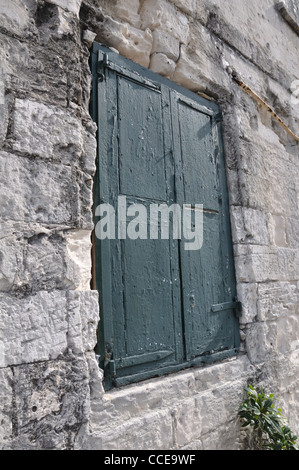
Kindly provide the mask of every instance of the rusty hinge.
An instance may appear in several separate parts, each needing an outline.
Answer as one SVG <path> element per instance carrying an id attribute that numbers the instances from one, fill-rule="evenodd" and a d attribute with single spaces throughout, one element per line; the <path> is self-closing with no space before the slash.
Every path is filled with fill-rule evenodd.
<path id="1" fill-rule="evenodd" d="M 114 360 L 111 360 L 109 363 L 109 369 L 110 375 L 113 379 L 116 375 L 116 365 Z"/>
<path id="2" fill-rule="evenodd" d="M 109 57 L 107 53 L 102 53 L 100 50 L 98 54 L 97 72 L 99 81 L 104 81 L 105 77 L 104 71 L 109 65 Z"/>
<path id="3" fill-rule="evenodd" d="M 241 316 L 242 312 L 242 303 L 236 300 L 237 301 L 223 303 L 221 304 L 213 305 L 211 308 L 212 312 L 217 313 L 215 312 L 220 312 L 230 310 L 232 309 L 236 311 L 236 315 L 239 317 Z"/>
<path id="4" fill-rule="evenodd" d="M 97 72 L 99 72 L 103 69 L 109 66 L 109 57 L 107 53 L 102 53 L 104 52 L 99 51 L 98 58 L 97 68 Z"/>

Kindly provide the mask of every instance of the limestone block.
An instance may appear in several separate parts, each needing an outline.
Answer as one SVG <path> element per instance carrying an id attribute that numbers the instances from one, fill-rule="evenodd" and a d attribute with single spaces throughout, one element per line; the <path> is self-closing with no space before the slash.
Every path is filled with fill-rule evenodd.
<path id="1" fill-rule="evenodd" d="M 274 215 L 270 214 L 269 217 L 269 228 L 270 232 L 271 242 L 273 245 L 286 247 L 288 244 L 286 234 L 286 221 L 284 217 L 279 215 Z"/>
<path id="2" fill-rule="evenodd" d="M 72 281 L 73 286 L 76 286 L 76 289 L 82 291 L 90 289 L 91 273 L 92 266 L 91 265 L 91 250 L 92 246 L 91 239 L 91 235 L 90 231 L 80 230 L 68 232 L 66 235 L 66 247 L 67 251 L 66 264 L 66 277 Z"/>
<path id="3" fill-rule="evenodd" d="M 183 46 L 181 52 L 180 58 L 178 62 L 173 76 L 173 80 L 180 85 L 184 87 L 193 91 L 205 90 L 205 84 L 202 79 L 200 75 L 200 61 L 199 57 L 190 56 L 187 51 Z"/>
<path id="4" fill-rule="evenodd" d="M 231 217 L 232 223 L 233 239 L 234 243 L 246 243 L 262 245 L 269 245 L 269 236 L 267 222 L 267 216 L 264 212 L 244 207 L 231 207 Z"/>
<path id="5" fill-rule="evenodd" d="M 86 350 L 92 350 L 96 343 L 96 331 L 98 320 L 98 292 L 60 291 L 49 292 L 42 291 L 34 295 L 23 298 L 14 298 L 6 294 L 0 294 L 1 339 L 0 339 L 2 354 L 0 360 L 0 367 L 5 367 L 13 365 L 56 359 L 70 349 L 76 354 L 82 353 Z"/>
<path id="6" fill-rule="evenodd" d="M 228 76 L 224 71 L 221 64 L 221 58 L 215 40 L 210 34 L 207 29 L 202 26 L 192 31 L 189 46 L 182 45 L 181 50 L 180 57 L 177 64 L 173 80 L 186 88 L 196 91 L 202 91 L 214 95 L 219 91 L 227 90 L 229 87 L 229 80 Z"/>
<path id="7" fill-rule="evenodd" d="M 242 315 L 239 321 L 243 324 L 250 323 L 254 321 L 258 316 L 258 284 L 254 283 L 240 283 L 237 287 L 238 295 L 238 299 L 242 304 Z"/>
<path id="8" fill-rule="evenodd" d="M 15 427 L 16 431 L 10 445 L 10 449 L 15 450 L 71 450 L 73 446 L 78 433 L 83 425 L 87 424 L 89 409 L 89 377 L 87 364 L 83 357 L 72 357 L 71 355 L 60 360 L 18 366 L 14 368 L 14 386 L 15 400 L 14 405 Z"/>
<path id="9" fill-rule="evenodd" d="M 170 79 L 174 72 L 175 68 L 175 62 L 167 57 L 165 54 L 161 53 L 156 53 L 152 55 L 150 65 L 150 70 L 163 76 Z"/>
<path id="10" fill-rule="evenodd" d="M 218 428 L 228 422 L 235 414 L 242 400 L 243 390 L 246 385 L 246 378 L 229 384 L 222 384 L 215 388 L 212 392 L 210 391 L 196 397 L 195 404 L 195 409 L 198 410 L 198 415 L 205 416 L 208 418 L 202 420 L 202 436 Z"/>
<path id="11" fill-rule="evenodd" d="M 279 256 L 277 250 L 266 246 L 254 245 L 235 245 L 234 249 L 235 253 L 235 261 L 237 280 L 239 282 L 251 283 L 281 280 L 282 273 L 279 264 Z"/>
<path id="12" fill-rule="evenodd" d="M 144 67 L 149 67 L 150 55 L 152 48 L 152 36 L 151 32 L 148 28 L 142 31 L 126 23 L 120 23 L 109 17 L 106 17 L 102 25 L 101 31 L 99 33 L 99 39 L 110 47 L 113 47 L 119 51 L 122 55 Z"/>
<path id="13" fill-rule="evenodd" d="M 298 315 L 288 313 L 288 316 L 281 316 L 277 321 L 277 341 L 276 345 L 278 353 L 282 355 L 291 355 L 294 361 L 294 351 L 297 356 L 298 354 L 298 334 L 297 334 L 299 327 L 299 319 Z"/>
<path id="14" fill-rule="evenodd" d="M 196 0 L 170 0 L 175 6 L 185 13 L 192 15 L 196 10 Z"/>
<path id="15" fill-rule="evenodd" d="M 54 165 L 40 161 L 34 161 L 2 152 L 0 156 L 0 197 L 1 201 L 0 216 L 7 220 L 23 221 L 51 225 L 55 224 L 69 226 L 76 226 L 89 229 L 93 227 L 91 210 L 92 204 L 92 194 L 90 182 L 90 177 L 77 170 L 65 165 Z"/>
<path id="16" fill-rule="evenodd" d="M 244 356 L 238 359 L 219 364 L 214 364 L 207 367 L 188 370 L 150 381 L 148 381 L 130 386 L 130 389 L 124 388 L 110 391 L 104 395 L 101 401 L 94 404 L 93 409 L 93 428 L 96 433 L 103 433 L 108 426 L 118 427 L 121 423 L 141 418 L 149 414 L 154 410 L 167 409 L 171 412 L 178 409 L 178 414 L 183 413 L 182 422 L 188 421 L 188 413 L 183 410 L 192 408 L 194 411 L 194 397 L 207 393 L 211 390 L 218 387 L 220 383 L 225 384 L 230 384 L 241 379 L 246 379 L 250 366 L 248 359 Z M 179 433 L 184 433 L 183 424 Z M 198 416 L 199 421 L 198 426 L 200 425 L 200 417 Z"/>
<path id="17" fill-rule="evenodd" d="M 231 383 L 240 380 L 242 377 L 242 380 L 246 378 L 250 372 L 250 364 L 246 356 L 240 356 L 239 358 L 235 359 L 222 363 L 218 364 L 214 364 L 206 368 L 199 368 L 194 370 L 195 386 L 195 390 L 200 393 L 204 393 L 208 391 L 218 387 L 219 384 Z"/>
<path id="18" fill-rule="evenodd" d="M 17 275 L 20 264 L 23 257 L 22 248 L 22 244 L 17 242 L 16 238 L 12 236 L 10 231 L 9 236 L 5 237 L 3 233 L 1 233 L 0 240 L 0 291 L 9 291 L 17 281 Z"/>
<path id="19" fill-rule="evenodd" d="M 7 30 L 11 33 L 22 36 L 30 25 L 30 16 L 28 8 L 23 0 L 1 0 L 0 7 L 0 24 L 1 28 L 5 28 Z"/>
<path id="20" fill-rule="evenodd" d="M 140 17 L 138 12 L 140 5 L 140 0 L 117 0 L 115 5 L 113 7 L 113 11 L 116 16 L 121 20 L 125 21 L 129 23 L 136 28 L 140 28 Z"/>
<path id="21" fill-rule="evenodd" d="M 15 293 L 34 292 L 41 290 L 65 289 L 80 290 L 89 290 L 91 277 L 91 235 L 89 230 L 59 231 L 32 224 L 28 225 L 1 221 L 0 248 L 0 291 L 7 292 L 11 290 Z"/>
<path id="22" fill-rule="evenodd" d="M 132 450 L 155 449 L 159 450 L 171 448 L 173 443 L 172 418 L 169 410 L 157 410 L 144 415 L 137 419 L 128 420 L 116 426 L 107 427 L 101 432 L 95 433 L 93 437 L 95 450 L 98 449 L 112 450 L 116 448 L 119 450 Z"/>
<path id="23" fill-rule="evenodd" d="M 82 170 L 90 175 L 94 175 L 96 168 L 97 145 L 95 134 L 96 129 L 94 129 L 94 132 L 91 132 L 84 130 L 83 137 L 84 141 L 83 142 L 83 150 L 81 160 L 82 164 L 81 165 Z"/>
<path id="24" fill-rule="evenodd" d="M 6 62 L 7 58 L 4 51 L 0 50 L 0 113 L 1 117 L 0 124 L 0 145 L 2 144 L 6 136 L 8 124 L 8 114 L 7 97 L 5 96 L 6 80 L 6 69 L 7 71 Z"/>
<path id="25" fill-rule="evenodd" d="M 286 224 L 287 240 L 288 244 L 291 248 L 295 248 L 299 246 L 299 220 L 296 218 L 287 218 L 286 220 Z"/>
<path id="26" fill-rule="evenodd" d="M 14 139 L 13 150 L 38 156 L 44 159 L 60 160 L 67 164 L 74 164 L 81 154 L 83 145 L 83 130 L 80 121 L 71 114 L 55 106 L 49 106 L 35 101 L 16 99 L 14 117 Z"/>
<path id="27" fill-rule="evenodd" d="M 239 185 L 239 176 L 238 171 L 237 171 L 233 169 L 227 168 L 226 175 L 227 173 L 227 183 L 228 189 L 229 199 L 231 206 L 239 206 L 241 203 L 241 195 Z"/>
<path id="28" fill-rule="evenodd" d="M 23 259 L 19 258 L 19 262 L 16 268 L 16 277 L 13 290 L 21 293 L 24 289 L 30 292 L 36 292 L 40 290 L 67 289 L 75 289 L 78 284 L 78 280 L 73 278 L 67 271 L 66 266 L 69 260 L 66 248 L 66 243 L 64 235 L 58 232 L 43 229 L 42 227 L 36 227 L 36 230 L 27 238 L 18 237 L 18 244 L 22 246 L 23 255 Z"/>
<path id="29" fill-rule="evenodd" d="M 245 2 L 241 9 L 239 0 L 232 0 L 224 6 L 223 0 L 213 0 L 206 3 L 214 6 L 213 11 L 209 21 L 209 27 L 227 43 L 231 45 L 236 50 L 240 51 L 243 56 L 248 58 L 253 62 L 257 64 L 264 70 L 275 77 L 280 83 L 288 83 L 286 71 L 292 76 L 297 77 L 298 73 L 299 59 L 291 46 L 287 54 L 281 54 L 281 45 L 287 36 L 291 43 L 294 39 L 294 33 L 283 20 L 279 21 L 279 17 L 273 5 L 268 15 L 261 16 L 258 4 L 250 4 Z M 279 78 L 281 74 L 286 75 L 280 81 Z"/>
<path id="30" fill-rule="evenodd" d="M 228 449 L 232 451 L 244 450 L 244 438 L 242 435 L 242 430 L 240 433 L 240 422 L 238 418 L 236 418 L 220 426 L 208 433 L 202 436 L 201 444 L 202 446 L 202 450 L 209 451 L 209 450 L 216 451 L 222 451 Z"/>
<path id="31" fill-rule="evenodd" d="M 91 48 L 96 37 L 96 33 L 87 29 L 82 32 L 82 38 L 83 42 L 87 45 L 89 49 Z"/>
<path id="32" fill-rule="evenodd" d="M 258 285 L 258 307 L 260 320 L 263 321 L 274 319 L 284 315 L 295 312 L 297 307 L 298 297 L 297 282 L 270 282 L 268 283 Z"/>
<path id="33" fill-rule="evenodd" d="M 240 171 L 239 176 L 240 189 L 242 200 L 243 205 L 256 210 L 263 212 L 270 212 L 271 208 L 269 207 L 270 203 L 270 199 L 269 194 L 270 193 L 272 184 L 271 179 L 267 178 L 260 177 L 259 175 L 248 173 Z"/>
<path id="34" fill-rule="evenodd" d="M 271 356 L 275 353 L 276 341 L 277 325 L 272 322 L 258 322 L 250 325 L 250 327 L 246 329 L 246 349 L 249 359 L 252 364 L 256 364 L 263 363 L 270 360 Z"/>
<path id="35" fill-rule="evenodd" d="M 57 9 L 56 28 L 57 34 L 58 36 L 69 35 L 73 33 L 73 21 L 72 23 L 73 18 L 73 14 L 70 12 L 66 11 L 63 9 L 58 7 Z"/>
<path id="36" fill-rule="evenodd" d="M 0 55 L 1 63 L 0 68 L 4 70 L 5 83 L 6 89 L 17 91 L 18 96 L 30 95 L 35 96 L 39 99 L 59 105 L 66 106 L 69 95 L 69 86 L 67 76 L 71 73 L 69 58 L 64 57 L 64 61 L 60 58 L 56 49 L 52 50 L 46 47 L 40 47 L 37 41 L 21 41 L 13 37 L 2 35 L 0 37 Z M 67 55 L 67 49 L 65 49 L 63 54 Z"/>
<path id="37" fill-rule="evenodd" d="M 162 30 L 172 35 L 182 44 L 187 44 L 189 36 L 189 23 L 187 17 L 176 9 L 175 7 L 164 0 L 145 0 L 140 10 L 140 15 L 142 28 L 150 28 L 153 32 L 156 28 Z"/>
<path id="38" fill-rule="evenodd" d="M 198 405 L 196 398 L 192 397 L 178 405 L 173 409 L 174 421 L 175 424 L 174 429 L 174 439 L 178 447 L 186 446 L 191 441 L 199 440 L 202 434 L 203 422 L 205 419 L 205 414 L 202 414 L 200 407 L 196 406 Z"/>
<path id="39" fill-rule="evenodd" d="M 291 249 L 280 247 L 276 248 L 277 257 L 278 269 L 280 273 L 280 277 L 279 280 L 284 281 L 284 280 L 293 281 L 297 281 L 299 277 L 299 253 L 298 249 Z"/>
<path id="40" fill-rule="evenodd" d="M 82 0 L 45 0 L 49 3 L 54 4 L 70 12 L 71 12 L 77 16 L 79 16 L 80 7 L 81 7 Z"/>
<path id="41" fill-rule="evenodd" d="M 152 53 L 162 53 L 166 55 L 170 59 L 174 61 L 178 60 L 180 53 L 180 43 L 175 37 L 168 33 L 162 30 L 157 29 L 152 32 L 153 38 L 153 44 Z"/>
<path id="42" fill-rule="evenodd" d="M 8 368 L 6 369 L 0 369 L 0 404 L 1 402 L 0 411 L 0 449 L 2 449 L 12 436 L 12 423 L 13 401 L 13 390 L 12 386 L 13 382 L 13 374 L 12 369 Z"/>
<path id="43" fill-rule="evenodd" d="M 97 291 L 67 291 L 66 295 L 67 299 L 68 309 L 69 314 L 68 319 L 69 323 L 68 346 L 74 353 L 79 354 L 83 352 L 93 352 L 97 342 L 97 331 L 99 319 L 99 300 Z"/>

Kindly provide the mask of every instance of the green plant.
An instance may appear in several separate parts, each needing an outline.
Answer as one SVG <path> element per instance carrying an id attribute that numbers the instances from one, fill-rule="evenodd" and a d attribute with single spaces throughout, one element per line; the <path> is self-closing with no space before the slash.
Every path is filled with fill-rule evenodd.
<path id="1" fill-rule="evenodd" d="M 242 427 L 251 426 L 257 435 L 258 449 L 279 450 L 299 450 L 299 448 L 296 443 L 297 439 L 297 436 L 293 434 L 290 428 L 283 424 L 284 418 L 281 414 L 281 409 L 274 406 L 275 399 L 272 394 L 266 396 L 262 388 L 259 393 L 253 386 L 250 385 L 245 389 L 247 396 L 240 408 L 238 413 L 243 422 Z"/>

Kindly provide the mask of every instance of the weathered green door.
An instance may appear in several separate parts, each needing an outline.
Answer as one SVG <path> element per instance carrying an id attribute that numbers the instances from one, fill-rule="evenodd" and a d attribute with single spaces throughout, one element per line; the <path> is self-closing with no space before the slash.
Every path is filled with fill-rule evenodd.
<path id="1" fill-rule="evenodd" d="M 108 204 L 115 209 L 115 236 L 100 240 L 95 236 L 95 256 L 97 287 L 100 293 L 101 311 L 98 352 L 101 366 L 105 371 L 107 387 L 124 384 L 204 362 L 236 354 L 238 347 L 238 323 L 236 318 L 235 283 L 226 185 L 217 106 L 132 63 L 107 49 L 95 44 L 93 52 L 94 89 L 93 96 L 94 117 L 98 125 L 98 167 L 95 182 L 95 225 L 100 221 L 97 207 L 101 204 Z M 203 244 L 200 250 L 190 251 L 185 249 L 183 240 L 176 239 L 171 231 L 168 239 L 153 239 L 151 229 L 151 207 L 170 207 L 174 204 L 189 211 L 193 221 L 197 204 L 203 204 Z"/>

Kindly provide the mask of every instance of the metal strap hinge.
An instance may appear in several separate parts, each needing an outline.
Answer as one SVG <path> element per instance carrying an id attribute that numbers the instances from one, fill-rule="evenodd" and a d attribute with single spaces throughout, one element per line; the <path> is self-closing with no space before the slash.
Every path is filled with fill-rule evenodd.
<path id="1" fill-rule="evenodd" d="M 220 312 L 230 310 L 235 310 L 238 317 L 240 317 L 242 313 L 242 303 L 238 301 L 234 301 L 232 302 L 228 302 L 220 304 L 214 305 L 211 308 L 212 312 L 217 313 L 215 312 Z"/>
<path id="2" fill-rule="evenodd" d="M 105 68 L 109 66 L 109 58 L 108 54 L 104 53 L 103 55 L 103 53 L 99 51 L 98 59 L 97 70 L 99 72 L 101 72 L 103 68 Z"/>
<path id="3" fill-rule="evenodd" d="M 114 360 L 111 360 L 109 363 L 109 369 L 111 376 L 111 377 L 115 377 L 116 375 L 116 365 Z"/>
<path id="4" fill-rule="evenodd" d="M 104 54 L 99 51 L 98 59 L 97 70 L 98 78 L 100 82 L 103 82 L 105 78 L 105 70 L 109 65 L 109 59 L 108 54 L 104 53 Z"/>

